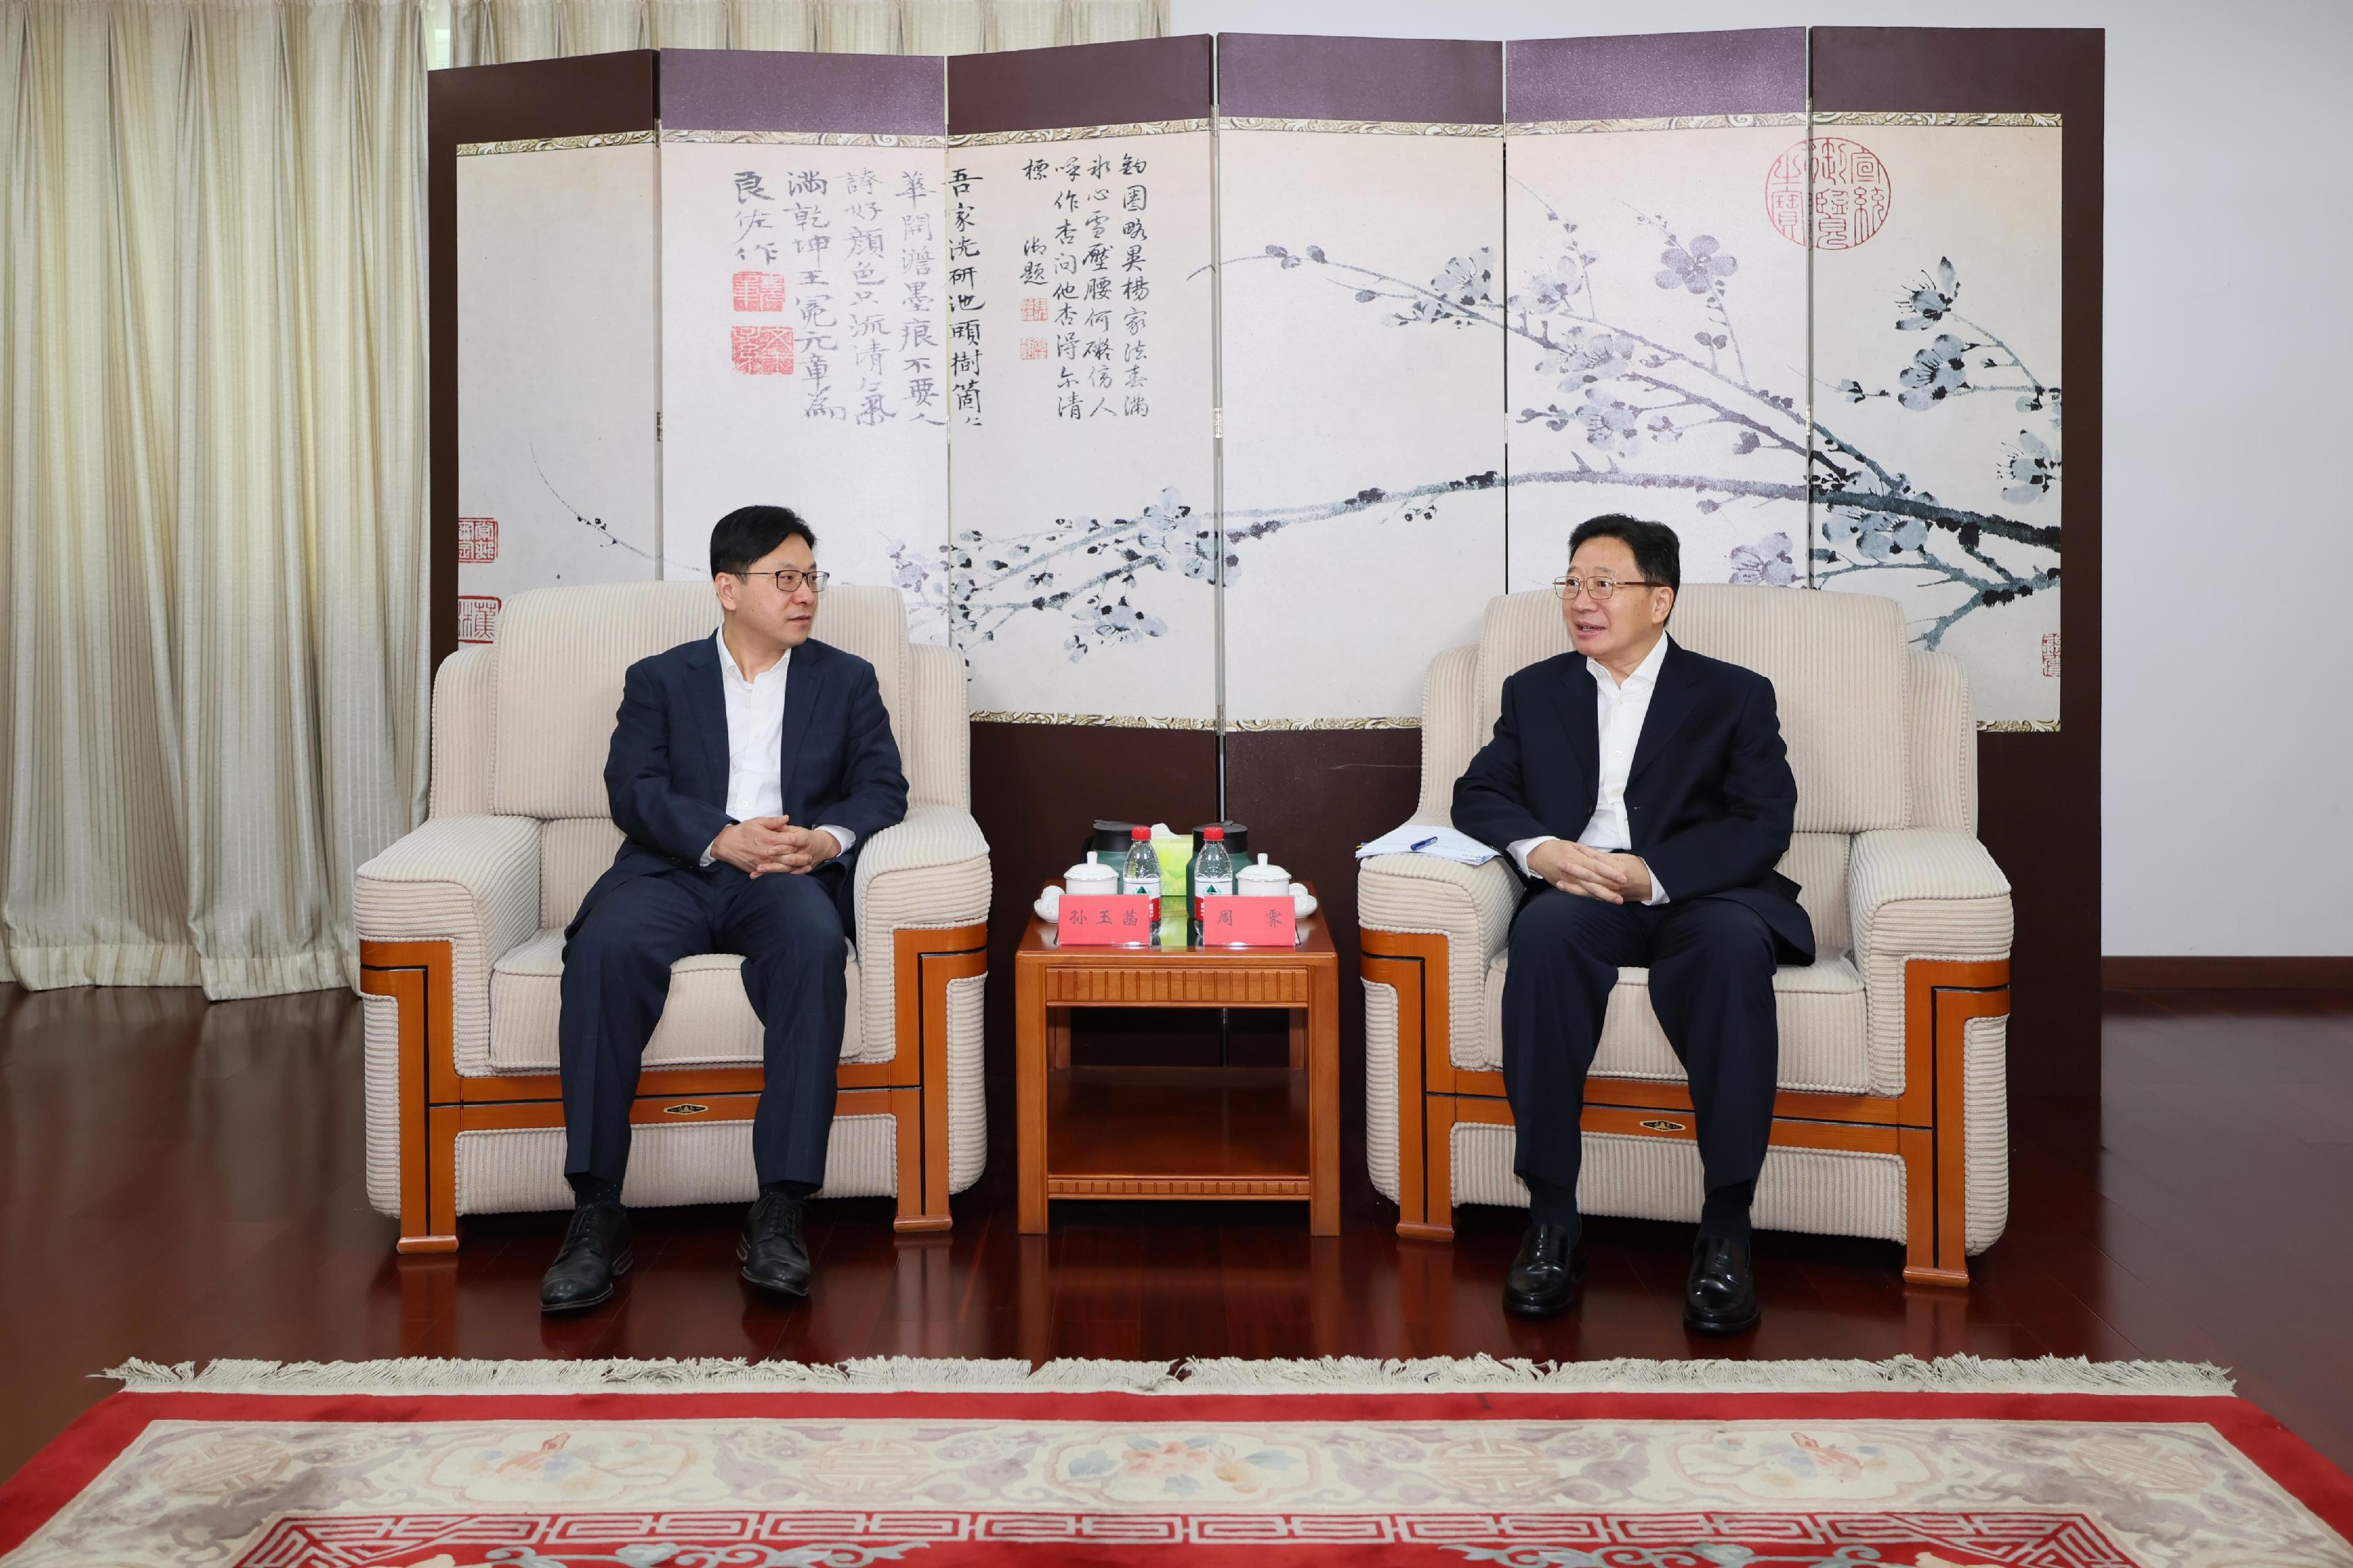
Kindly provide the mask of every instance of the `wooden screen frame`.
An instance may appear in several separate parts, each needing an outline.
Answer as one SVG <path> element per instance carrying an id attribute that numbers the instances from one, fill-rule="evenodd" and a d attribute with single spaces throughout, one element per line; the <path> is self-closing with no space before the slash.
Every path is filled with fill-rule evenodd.
<path id="1" fill-rule="evenodd" d="M 563 1126 L 562 1085 L 558 1074 L 466 1075 L 455 1062 L 452 943 L 447 940 L 361 942 L 362 991 L 396 1003 L 400 1253 L 453 1253 L 459 1244 L 455 1182 L 458 1139 L 460 1132 Z M 894 1053 L 888 1062 L 842 1065 L 836 1116 L 887 1114 L 897 1119 L 897 1231 L 927 1232 L 950 1229 L 948 1127 L 947 1008 L 949 982 L 987 973 L 986 923 L 944 928 L 902 929 L 894 932 Z M 681 1106 L 702 1105 L 689 1116 L 714 1121 L 747 1120 L 754 1114 L 764 1080 L 762 1068 L 646 1068 L 629 1117 L 634 1125 L 668 1125 Z"/>
<path id="2" fill-rule="evenodd" d="M 1894 1097 L 1782 1090 L 1776 1095 L 1770 1142 L 1775 1146 L 1893 1154 L 1903 1160 L 1906 1177 L 1906 1283 L 1967 1287 L 1967 1186 L 1966 1025 L 1974 1018 L 2006 1016 L 2010 1010 L 2010 962 L 1915 959 L 1905 965 L 1905 1090 Z M 1362 930 L 1362 978 L 1392 986 L 1397 995 L 1398 1234 L 1408 1240 L 1445 1241 L 1453 1237 L 1451 1136 L 1456 1123 L 1513 1124 L 1500 1072 L 1457 1068 L 1451 1058 L 1449 939 L 1437 933 L 1404 933 Z M 1580 1124 L 1583 1131 L 1695 1141 L 1691 1097 L 1682 1082 L 1590 1079 Z"/>

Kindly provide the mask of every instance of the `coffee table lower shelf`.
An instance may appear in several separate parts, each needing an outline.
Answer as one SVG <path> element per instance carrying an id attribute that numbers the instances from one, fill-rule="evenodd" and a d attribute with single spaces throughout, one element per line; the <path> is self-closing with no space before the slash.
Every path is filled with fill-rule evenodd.
<path id="1" fill-rule="evenodd" d="M 1310 1087 L 1305 1068 L 1080 1066 L 1052 1069 L 1048 1075 L 1047 1199 L 1307 1201 L 1312 1195 Z"/>

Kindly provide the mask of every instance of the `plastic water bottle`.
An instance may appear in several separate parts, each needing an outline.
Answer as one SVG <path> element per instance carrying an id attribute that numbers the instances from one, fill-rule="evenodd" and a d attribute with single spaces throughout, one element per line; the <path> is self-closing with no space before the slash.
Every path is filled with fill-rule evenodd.
<path id="1" fill-rule="evenodd" d="M 1220 825 L 1204 828 L 1204 844 L 1194 861 L 1192 876 L 1196 897 L 1231 896 L 1235 891 L 1234 869 L 1230 856 L 1224 843 L 1224 830 Z"/>
<path id="2" fill-rule="evenodd" d="M 1120 892 L 1124 895 L 1145 895 L 1156 901 L 1161 898 L 1160 865 L 1156 852 L 1150 841 L 1150 829 L 1139 824 L 1131 829 L 1132 843 L 1124 865 L 1120 880 Z"/>

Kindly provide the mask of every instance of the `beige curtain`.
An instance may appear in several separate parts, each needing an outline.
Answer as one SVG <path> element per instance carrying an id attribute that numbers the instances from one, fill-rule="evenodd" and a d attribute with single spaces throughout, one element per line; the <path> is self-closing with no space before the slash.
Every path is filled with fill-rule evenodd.
<path id="1" fill-rule="evenodd" d="M 0 639 L 8 663 L 0 685 L 0 942 L 12 977 L 30 986 L 199 984 L 215 998 L 348 984 L 353 973 L 348 903 L 354 868 L 420 816 L 426 776 L 422 563 L 426 461 L 421 299 L 423 8 L 418 0 L 0 0 Z"/>
<path id="2" fill-rule="evenodd" d="M 453 0 L 451 58 L 459 66 L 653 47 L 720 47 L 882 53 L 952 54 L 1157 37 L 1167 32 L 1167 0 Z"/>
<path id="3" fill-rule="evenodd" d="M 426 779 L 422 125 L 427 12 L 447 14 L 460 64 L 661 46 L 949 53 L 1160 36 L 1167 0 L 0 0 L 0 978 L 29 985 L 200 984 L 216 998 L 349 984 L 356 975 L 348 906 L 353 869 L 422 816 Z"/>

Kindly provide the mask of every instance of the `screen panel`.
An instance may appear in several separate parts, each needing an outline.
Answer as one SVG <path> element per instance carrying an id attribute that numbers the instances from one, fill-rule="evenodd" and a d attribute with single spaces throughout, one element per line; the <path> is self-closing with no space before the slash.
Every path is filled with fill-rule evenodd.
<path id="1" fill-rule="evenodd" d="M 1432 651 L 1474 637 L 1481 608 L 1504 585 L 1505 446 L 1494 412 L 1503 399 L 1501 45 L 1489 43 L 1221 35 L 1219 160 L 1227 717 L 1238 728 L 1415 725 L 1422 672 Z"/>
<path id="2" fill-rule="evenodd" d="M 1210 727 L 1216 716 L 1211 330 L 1213 300 L 1208 40 L 1172 38 L 954 58 L 948 174 L 954 636 L 972 664 L 976 716 L 1036 722 Z"/>
<path id="3" fill-rule="evenodd" d="M 1809 308 L 1805 234 L 1777 226 L 1767 171 L 1805 133 L 1806 60 L 1802 29 L 1508 43 L 1505 216 L 1511 503 L 1510 588 L 1536 588 L 1560 574 L 1577 523 L 1612 510 L 1668 523 L 1679 533 L 1685 580 L 1802 586 L 1806 580 Z"/>
<path id="4" fill-rule="evenodd" d="M 649 131 L 461 144 L 456 163 L 458 640 L 491 642 L 503 599 L 530 587 L 652 579 L 660 550 L 656 420 L 659 385 L 656 149 Z"/>
<path id="5" fill-rule="evenodd" d="M 2062 116 L 2057 111 L 1954 113 L 1856 110 L 1817 113 L 1808 142 L 1777 166 L 1793 190 L 1810 189 L 1814 238 L 1815 466 L 1823 481 L 1813 510 L 1812 579 L 1825 589 L 1883 594 L 1901 602 L 1915 645 L 1956 654 L 1968 670 L 1981 728 L 2053 729 L 2061 720 Z"/>
<path id="6" fill-rule="evenodd" d="M 948 641 L 947 394 L 944 61 L 932 57 L 875 57 L 666 51 L 662 144 L 664 574 L 706 577 L 710 528 L 736 505 L 767 501 L 793 506 L 818 534 L 821 563 L 839 583 L 899 586 L 907 599 L 912 637 L 936 644 Z"/>

